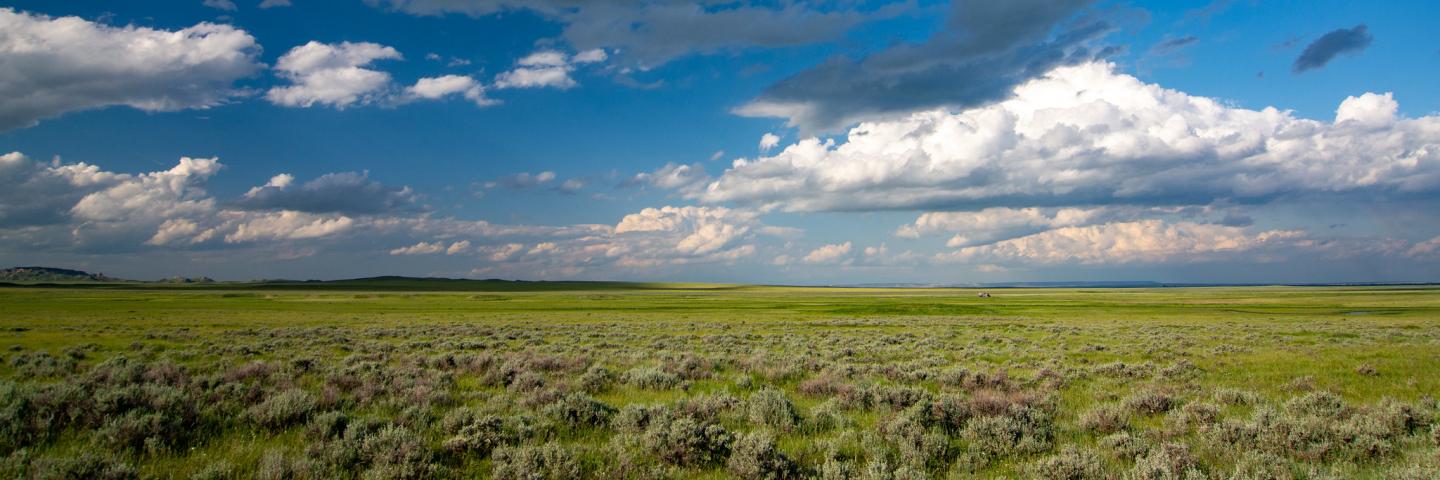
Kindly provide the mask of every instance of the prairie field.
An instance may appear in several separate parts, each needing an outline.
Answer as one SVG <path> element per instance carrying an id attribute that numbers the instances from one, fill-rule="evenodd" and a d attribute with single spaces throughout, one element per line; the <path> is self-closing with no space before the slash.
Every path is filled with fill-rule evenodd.
<path id="1" fill-rule="evenodd" d="M 964 289 L 845 289 L 705 285 L 573 284 L 467 291 L 464 286 L 354 285 L 336 287 L 0 288 L 0 478 L 505 478 L 804 478 L 843 479 L 1051 478 L 1219 479 L 1438 478 L 1440 465 L 1440 289 L 1419 287 L 1282 287 L 1135 289 L 996 289 L 990 299 Z"/>

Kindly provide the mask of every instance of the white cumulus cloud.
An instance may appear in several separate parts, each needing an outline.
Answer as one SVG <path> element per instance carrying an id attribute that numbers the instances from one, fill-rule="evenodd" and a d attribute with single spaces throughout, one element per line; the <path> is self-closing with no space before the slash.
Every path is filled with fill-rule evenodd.
<path id="1" fill-rule="evenodd" d="M 494 82 L 496 88 L 553 88 L 565 90 L 579 85 L 571 76 L 577 65 L 589 64 L 602 62 L 609 57 L 603 49 L 592 49 L 580 53 L 572 57 L 563 52 L 555 50 L 545 50 L 537 51 L 518 60 L 515 68 L 497 75 Z"/>
<path id="2" fill-rule="evenodd" d="M 763 152 L 767 152 L 779 145 L 780 137 L 772 133 L 766 132 L 761 138 L 758 145 L 759 150 Z"/>
<path id="3" fill-rule="evenodd" d="M 0 132 L 35 125 L 38 121 L 68 112 L 121 105 L 152 112 L 214 107 L 239 94 L 233 82 L 256 73 L 262 66 L 257 60 L 260 48 L 252 35 L 234 26 L 202 23 L 176 31 L 133 26 L 113 27 L 74 17 L 52 17 L 0 8 Z"/>
<path id="4" fill-rule="evenodd" d="M 291 82 L 291 85 L 273 87 L 265 94 L 268 100 L 278 105 L 290 107 L 310 107 L 316 105 L 344 108 L 356 104 L 365 104 L 381 98 L 391 83 L 391 74 L 366 67 L 376 61 L 402 59 L 402 55 L 394 48 L 369 42 L 328 44 L 313 41 L 295 47 L 281 57 L 274 68 L 281 77 Z"/>
<path id="5" fill-rule="evenodd" d="M 1169 223 L 1154 219 L 1076 227 L 1064 227 L 985 245 L 968 247 L 937 255 L 940 260 L 989 263 L 1008 262 L 1053 264 L 1060 263 L 1103 264 L 1182 262 L 1205 260 L 1221 254 L 1232 254 L 1297 240 L 1303 237 L 1303 232 L 1292 230 L 1273 230 L 1252 234 L 1239 227 L 1189 222 Z"/>
<path id="6" fill-rule="evenodd" d="M 490 106 L 499 102 L 485 97 L 485 91 L 482 85 L 471 77 L 451 74 L 438 77 L 421 78 L 413 85 L 405 89 L 411 98 L 435 100 L 440 99 L 453 95 L 458 95 L 470 101 L 478 106 Z"/>
<path id="7" fill-rule="evenodd" d="M 852 248 L 852 242 L 846 242 L 839 244 L 828 244 L 817 248 L 808 253 L 803 259 L 806 263 L 831 263 L 839 260 L 843 257 L 849 254 Z"/>
<path id="8" fill-rule="evenodd" d="M 788 146 L 773 156 L 740 160 L 702 187 L 684 191 L 686 197 L 712 203 L 739 202 L 796 211 L 903 209 L 919 208 L 1101 204 L 1208 203 L 1223 200 L 1261 201 L 1286 194 L 1328 194 L 1369 190 L 1406 193 L 1434 191 L 1440 184 L 1440 116 L 1401 119 L 1391 96 L 1370 94 L 1345 99 L 1334 122 L 1304 119 L 1274 108 L 1250 110 L 1142 82 L 1105 62 L 1059 68 L 1016 87 L 1010 100 L 957 112 L 938 110 L 916 113 L 902 119 L 862 123 L 850 131 L 844 142 L 811 138 Z"/>

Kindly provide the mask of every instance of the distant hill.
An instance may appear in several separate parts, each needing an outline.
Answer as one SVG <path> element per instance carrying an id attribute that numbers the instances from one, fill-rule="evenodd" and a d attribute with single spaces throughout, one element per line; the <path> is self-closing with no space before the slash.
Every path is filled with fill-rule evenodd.
<path id="1" fill-rule="evenodd" d="M 40 282 L 113 282 L 121 280 L 100 274 L 94 274 L 82 271 L 58 268 L 30 266 L 32 267 L 16 267 L 0 270 L 0 282 L 15 282 L 19 283 Z"/>
<path id="2" fill-rule="evenodd" d="M 349 290 L 404 291 L 486 291 L 490 292 L 563 291 L 644 290 L 716 290 L 738 288 L 734 285 L 712 284 L 621 282 L 598 281 L 534 281 L 491 279 L 478 280 L 425 277 L 380 276 L 376 277 L 324 281 L 270 280 L 263 281 L 227 284 L 220 288 L 253 289 Z"/>

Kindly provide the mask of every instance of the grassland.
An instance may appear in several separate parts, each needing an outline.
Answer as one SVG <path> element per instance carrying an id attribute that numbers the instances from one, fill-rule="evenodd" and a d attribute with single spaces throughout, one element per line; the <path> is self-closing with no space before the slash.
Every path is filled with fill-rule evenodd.
<path id="1" fill-rule="evenodd" d="M 462 284 L 366 291 L 367 285 L 286 285 L 195 287 L 0 288 L 0 477 L 12 478 L 985 478 L 1440 478 L 1440 288 L 1012 289 L 979 299 L 969 290 L 841 289 L 686 285 L 496 285 L 479 292 Z"/>

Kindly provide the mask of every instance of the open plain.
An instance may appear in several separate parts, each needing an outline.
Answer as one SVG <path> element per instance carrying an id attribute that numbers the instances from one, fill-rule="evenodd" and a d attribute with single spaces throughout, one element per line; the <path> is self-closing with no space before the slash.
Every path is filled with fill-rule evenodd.
<path id="1" fill-rule="evenodd" d="M 997 289 L 989 299 L 962 289 L 861 289 L 629 284 L 438 285 L 381 282 L 334 285 L 149 287 L 0 288 L 0 476 L 7 478 L 677 478 L 1433 478 L 1440 469 L 1440 289 L 1421 287 L 1090 289 Z"/>

